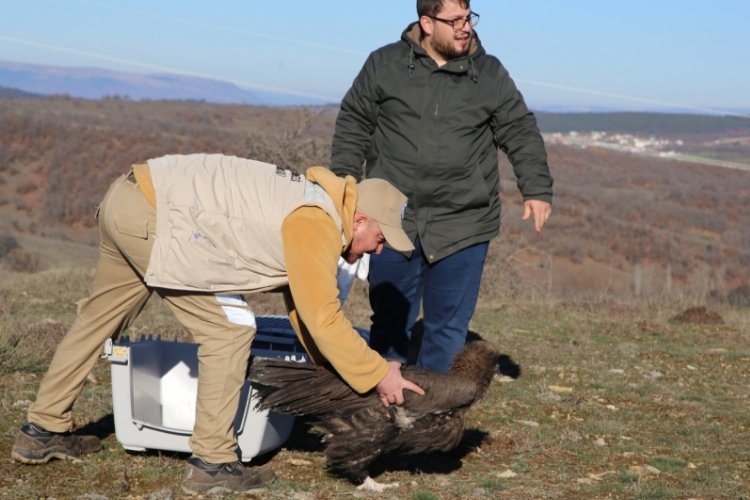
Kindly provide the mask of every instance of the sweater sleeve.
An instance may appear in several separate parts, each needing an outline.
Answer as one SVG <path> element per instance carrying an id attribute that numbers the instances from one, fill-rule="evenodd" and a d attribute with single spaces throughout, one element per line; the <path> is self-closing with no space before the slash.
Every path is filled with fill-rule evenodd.
<path id="1" fill-rule="evenodd" d="M 387 362 L 377 353 L 368 347 L 364 339 L 358 334 L 342 311 L 336 279 L 338 260 L 341 254 L 341 234 L 330 216 L 318 207 L 301 207 L 287 216 L 282 225 L 282 234 L 290 293 L 286 301 L 292 323 L 305 344 L 309 344 L 310 339 L 315 345 L 312 354 L 320 353 L 334 368 L 341 377 L 356 391 L 362 393 L 374 388 L 385 376 L 388 369 Z"/>

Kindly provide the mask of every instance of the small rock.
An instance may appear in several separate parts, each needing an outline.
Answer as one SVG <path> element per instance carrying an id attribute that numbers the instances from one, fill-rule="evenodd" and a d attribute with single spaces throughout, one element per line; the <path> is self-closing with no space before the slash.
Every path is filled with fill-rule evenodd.
<path id="1" fill-rule="evenodd" d="M 644 465 L 644 470 L 649 473 L 657 475 L 661 473 L 661 471 L 655 467 L 654 467 L 650 465 L 646 465 L 645 467 Z"/>
<path id="2" fill-rule="evenodd" d="M 502 472 L 498 473 L 497 472 L 497 477 L 500 478 L 506 479 L 518 477 L 516 476 L 518 475 L 509 469 L 506 470 Z"/>
<path id="3" fill-rule="evenodd" d="M 560 394 L 569 394 L 573 392 L 573 388 L 564 386 L 551 385 L 547 387 L 551 391 Z"/>
<path id="4" fill-rule="evenodd" d="M 564 433 L 563 431 L 563 436 L 573 442 L 578 442 L 582 440 L 583 439 L 581 435 L 578 432 L 574 431 L 565 431 Z"/>
<path id="5" fill-rule="evenodd" d="M 171 490 L 167 489 L 163 489 L 156 492 L 150 494 L 145 498 L 148 500 L 172 500 L 173 496 Z"/>
<path id="6" fill-rule="evenodd" d="M 312 492 L 296 491 L 290 498 L 293 500 L 312 500 L 315 498 Z"/>
<path id="7" fill-rule="evenodd" d="M 294 458 L 290 458 L 290 459 L 286 461 L 291 465 L 298 466 L 308 466 L 313 464 L 309 461 L 304 459 Z"/>
<path id="8" fill-rule="evenodd" d="M 517 423 L 527 426 L 532 427 L 539 427 L 540 425 L 538 422 L 526 420 L 516 420 Z"/>
<path id="9" fill-rule="evenodd" d="M 602 481 L 605 475 L 611 474 L 611 471 L 607 471 L 599 474 L 589 473 L 587 474 L 587 478 L 591 479 L 593 481 Z"/>

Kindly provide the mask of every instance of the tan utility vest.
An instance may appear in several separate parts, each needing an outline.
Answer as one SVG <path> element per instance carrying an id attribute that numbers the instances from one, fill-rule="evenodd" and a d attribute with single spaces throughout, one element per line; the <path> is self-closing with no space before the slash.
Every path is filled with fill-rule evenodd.
<path id="1" fill-rule="evenodd" d="M 331 199 L 323 188 L 302 176 L 268 163 L 217 154 L 193 154 L 189 155 L 171 155 L 147 161 L 156 197 L 156 218 L 155 239 L 145 279 L 149 285 L 164 288 L 214 292 L 259 292 L 280 287 L 288 283 L 280 226 L 289 213 L 302 206 L 319 206 L 331 216 L 344 238 L 340 216 Z"/>

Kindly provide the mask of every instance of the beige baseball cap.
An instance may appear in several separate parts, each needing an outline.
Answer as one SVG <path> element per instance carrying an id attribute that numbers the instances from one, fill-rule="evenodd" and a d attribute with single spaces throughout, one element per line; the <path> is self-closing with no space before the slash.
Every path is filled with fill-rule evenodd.
<path id="1" fill-rule="evenodd" d="M 357 210 L 376 220 L 379 224 L 387 243 L 397 251 L 406 252 L 413 251 L 414 247 L 411 241 L 403 229 L 402 223 L 404 211 L 407 203 L 407 197 L 386 180 L 377 178 L 363 180 L 357 184 L 358 193 Z"/>

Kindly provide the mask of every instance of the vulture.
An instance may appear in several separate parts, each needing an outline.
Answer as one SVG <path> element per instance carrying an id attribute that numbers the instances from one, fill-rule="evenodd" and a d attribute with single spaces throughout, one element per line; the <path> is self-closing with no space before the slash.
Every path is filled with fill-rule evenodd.
<path id="1" fill-rule="evenodd" d="M 381 455 L 394 452 L 409 455 L 438 451 L 448 451 L 458 446 L 464 434 L 464 415 L 473 404 L 484 396 L 495 374 L 502 373 L 515 378 L 520 374 L 520 367 L 485 340 L 469 340 L 454 359 L 448 373 L 429 371 L 413 366 L 402 366 L 402 375 L 424 389 L 424 397 L 405 389 L 403 405 L 384 406 L 375 390 L 362 394 L 356 392 L 342 380 L 330 365 L 315 365 L 269 358 L 254 358 L 249 373 L 249 378 L 258 397 L 257 407 L 293 415 L 312 417 L 324 434 L 325 454 L 329 470 L 348 479 L 360 489 L 379 491 L 398 484 L 381 484 L 374 481 L 369 474 L 369 465 Z"/>

